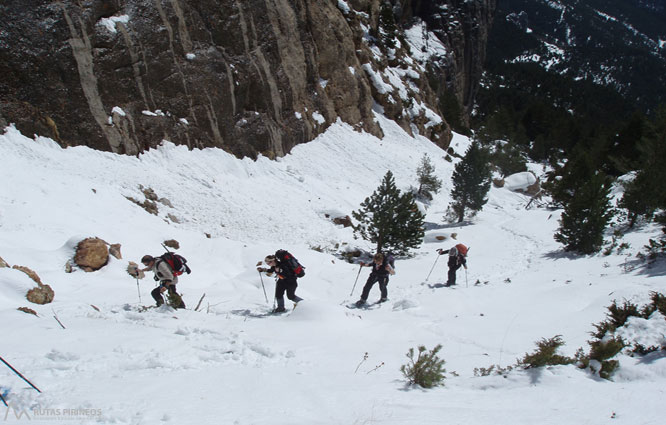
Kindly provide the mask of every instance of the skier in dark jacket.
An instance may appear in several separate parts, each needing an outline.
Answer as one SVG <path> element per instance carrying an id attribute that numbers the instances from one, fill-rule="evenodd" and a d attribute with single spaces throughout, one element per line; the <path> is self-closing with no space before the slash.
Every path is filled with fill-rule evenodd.
<path id="1" fill-rule="evenodd" d="M 439 255 L 449 254 L 448 265 L 449 268 L 448 273 L 448 278 L 447 282 L 445 286 L 451 286 L 456 285 L 456 273 L 458 269 L 462 266 L 467 270 L 466 259 L 468 249 L 464 244 L 459 244 L 449 250 L 445 250 L 439 249 L 438 251 Z"/>
<path id="2" fill-rule="evenodd" d="M 144 271 L 154 271 L 154 280 L 159 281 L 160 285 L 151 291 L 151 295 L 156 302 L 158 307 L 164 304 L 162 293 L 168 291 L 171 296 L 175 296 L 178 304 L 176 308 L 185 308 L 185 304 L 180 296 L 176 291 L 176 285 L 178 282 L 178 277 L 174 275 L 173 271 L 168 263 L 159 257 L 155 257 L 148 255 L 142 257 L 141 263 L 147 267 L 141 270 Z"/>
<path id="3" fill-rule="evenodd" d="M 378 253 L 374 255 L 372 263 L 367 265 L 373 268 L 364 287 L 359 301 L 356 302 L 356 306 L 361 306 L 366 304 L 370 291 L 373 285 L 378 282 L 379 284 L 381 294 L 380 303 L 387 300 L 387 287 L 390 275 L 396 274 L 394 270 L 382 253 Z M 361 267 L 366 266 L 366 263 L 360 262 Z"/>
<path id="4" fill-rule="evenodd" d="M 270 268 L 257 267 L 258 272 L 266 272 L 269 277 L 275 272 L 277 275 L 277 279 L 275 293 L 275 298 L 277 302 L 277 306 L 273 312 L 278 313 L 286 311 L 284 304 L 284 293 L 286 292 L 288 299 L 294 302 L 295 305 L 304 299 L 297 296 L 295 293 L 297 286 L 297 277 L 293 269 L 287 261 L 282 261 L 275 255 L 268 255 L 264 261 Z"/>

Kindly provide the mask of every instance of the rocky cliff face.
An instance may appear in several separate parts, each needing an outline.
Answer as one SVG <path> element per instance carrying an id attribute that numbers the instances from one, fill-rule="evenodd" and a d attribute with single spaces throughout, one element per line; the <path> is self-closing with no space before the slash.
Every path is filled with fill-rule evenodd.
<path id="1" fill-rule="evenodd" d="M 447 1 L 313 0 L 111 0 L 69 1 L 6 0 L 0 4 L 0 76 L 0 126 L 14 123 L 23 133 L 49 136 L 64 146 L 81 145 L 119 153 L 135 154 L 166 140 L 191 147 L 220 147 L 239 156 L 282 156 L 298 143 L 310 141 L 337 119 L 381 137 L 381 130 L 373 118 L 373 108 L 380 109 L 407 130 L 427 136 L 444 147 L 449 143 L 451 130 L 442 115 L 444 98 L 454 98 L 460 106 L 463 122 L 471 107 L 484 55 L 485 39 L 496 0 Z"/>

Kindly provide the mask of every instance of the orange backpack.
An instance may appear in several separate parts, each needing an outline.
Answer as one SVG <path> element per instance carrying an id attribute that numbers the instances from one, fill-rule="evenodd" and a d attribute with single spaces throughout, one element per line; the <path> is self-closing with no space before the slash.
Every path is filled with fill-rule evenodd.
<path id="1" fill-rule="evenodd" d="M 466 257 L 468 252 L 468 247 L 467 247 L 463 244 L 458 244 L 453 248 L 451 249 L 449 254 L 450 256 L 454 256 L 458 254 L 458 253 Z"/>

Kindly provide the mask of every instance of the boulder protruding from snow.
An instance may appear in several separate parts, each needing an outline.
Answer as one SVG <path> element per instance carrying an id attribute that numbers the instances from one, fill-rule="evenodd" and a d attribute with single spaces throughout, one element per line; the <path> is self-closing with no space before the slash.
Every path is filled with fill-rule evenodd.
<path id="1" fill-rule="evenodd" d="M 40 278 L 35 271 L 34 271 L 28 267 L 15 265 L 11 268 L 21 271 L 27 275 L 34 281 L 39 285 L 43 285 Z"/>
<path id="2" fill-rule="evenodd" d="M 52 302 L 54 298 L 54 292 L 52 288 L 48 285 L 40 284 L 40 285 L 28 291 L 26 295 L 27 300 L 33 303 L 42 305 L 47 304 Z"/>
<path id="3" fill-rule="evenodd" d="M 174 239 L 168 239 L 170 240 L 166 240 L 162 243 L 166 246 L 176 250 L 180 248 L 180 245 L 178 241 Z"/>
<path id="4" fill-rule="evenodd" d="M 350 217 L 347 215 L 343 217 L 336 217 L 332 219 L 333 223 L 337 225 L 341 225 L 346 228 L 352 226 L 352 222 Z"/>
<path id="5" fill-rule="evenodd" d="M 77 246 L 74 261 L 80 268 L 87 272 L 90 272 L 98 270 L 109 262 L 109 251 L 107 247 L 107 243 L 101 239 L 97 238 L 88 238 L 81 241 Z"/>
<path id="6" fill-rule="evenodd" d="M 5 268 L 9 267 L 9 264 L 4 261 L 4 258 L 3 260 L 1 256 L 0 259 L 0 268 Z"/>
<path id="7" fill-rule="evenodd" d="M 117 243 L 118 244 L 110 244 L 109 247 L 109 253 L 117 259 L 122 259 L 121 248 L 121 244 Z"/>

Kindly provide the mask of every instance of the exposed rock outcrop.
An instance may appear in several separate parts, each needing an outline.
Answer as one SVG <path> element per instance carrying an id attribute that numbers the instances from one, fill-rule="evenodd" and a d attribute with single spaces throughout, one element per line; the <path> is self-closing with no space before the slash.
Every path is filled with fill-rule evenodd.
<path id="1" fill-rule="evenodd" d="M 3 23 L 0 41 L 0 123 L 14 123 L 23 133 L 49 136 L 63 146 L 82 145 L 117 153 L 136 154 L 165 140 L 191 147 L 219 147 L 239 156 L 282 156 L 298 143 L 310 141 L 337 120 L 381 137 L 381 130 L 374 118 L 373 108 L 378 107 L 408 131 L 422 134 L 447 147 L 451 136 L 446 114 L 465 121 L 470 111 L 484 56 L 485 38 L 496 0 L 391 1 L 393 17 L 403 29 L 425 21 L 424 33 L 445 47 L 441 57 L 422 58 L 422 64 L 411 58 L 408 43 L 399 42 L 395 49 L 380 43 L 387 22 L 381 0 L 316 1 L 298 0 L 141 0 L 41 1 L 5 0 L 0 6 Z"/>
<path id="2" fill-rule="evenodd" d="M 180 245 L 178 241 L 174 239 L 164 240 L 163 244 L 167 247 L 177 250 L 180 248 Z"/>
<path id="3" fill-rule="evenodd" d="M 116 244 L 110 244 L 109 247 L 109 253 L 117 259 L 122 259 L 121 246 L 122 245 L 118 243 Z"/>
<path id="4" fill-rule="evenodd" d="M 109 251 L 106 242 L 98 238 L 88 238 L 83 240 L 77 245 L 74 261 L 80 268 L 87 272 L 96 271 L 108 263 L 109 257 Z"/>
<path id="5" fill-rule="evenodd" d="M 42 285 L 42 282 L 40 278 L 36 272 L 29 268 L 25 266 L 14 265 L 12 268 L 21 271 L 27 275 L 35 282 L 39 285 Z"/>
<path id="6" fill-rule="evenodd" d="M 40 285 L 28 291 L 26 295 L 27 300 L 33 303 L 42 305 L 47 304 L 52 302 L 54 298 L 54 292 L 52 288 L 48 285 L 39 284 Z"/>
<path id="7" fill-rule="evenodd" d="M 334 224 L 339 225 L 341 225 L 346 228 L 346 227 L 350 227 L 352 226 L 352 222 L 351 218 L 347 215 L 347 216 L 336 217 L 332 220 Z"/>

